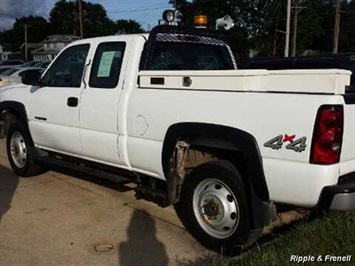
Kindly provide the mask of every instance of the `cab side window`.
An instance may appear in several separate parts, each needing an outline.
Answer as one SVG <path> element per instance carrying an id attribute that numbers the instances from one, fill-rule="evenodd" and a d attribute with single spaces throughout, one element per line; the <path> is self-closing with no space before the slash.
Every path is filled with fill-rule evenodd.
<path id="1" fill-rule="evenodd" d="M 44 76 L 43 80 L 46 86 L 53 87 L 80 87 L 84 68 L 90 45 L 88 44 L 83 44 L 68 48 L 62 53 L 59 56 Z"/>
<path id="2" fill-rule="evenodd" d="M 121 69 L 122 61 L 125 49 L 125 42 L 106 42 L 98 45 L 97 49 L 95 54 L 89 81 L 89 86 L 95 88 L 115 88 L 118 83 Z"/>

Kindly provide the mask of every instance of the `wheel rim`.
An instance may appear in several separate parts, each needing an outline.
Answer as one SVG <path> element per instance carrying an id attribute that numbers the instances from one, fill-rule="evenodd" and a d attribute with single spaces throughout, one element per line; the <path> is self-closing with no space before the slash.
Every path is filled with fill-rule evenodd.
<path id="1" fill-rule="evenodd" d="M 27 149 L 25 141 L 22 135 L 18 132 L 14 132 L 14 133 L 11 138 L 10 145 L 10 151 L 12 159 L 15 165 L 19 168 L 23 168 L 25 165 L 27 161 Z"/>
<path id="2" fill-rule="evenodd" d="M 240 216 L 239 205 L 231 189 L 226 184 L 219 180 L 215 179 L 206 179 L 199 183 L 194 191 L 193 198 L 193 208 L 196 219 L 199 224 L 204 231 L 215 238 L 222 239 L 229 237 L 234 233 L 239 224 Z"/>

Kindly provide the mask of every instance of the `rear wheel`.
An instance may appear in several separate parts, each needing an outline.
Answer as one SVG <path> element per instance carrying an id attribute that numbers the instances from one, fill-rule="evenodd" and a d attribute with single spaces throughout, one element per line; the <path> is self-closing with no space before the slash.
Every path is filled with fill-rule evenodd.
<path id="1" fill-rule="evenodd" d="M 11 167 L 16 175 L 25 177 L 37 175 L 46 171 L 42 166 L 35 163 L 35 149 L 29 132 L 27 128 L 17 121 L 14 121 L 9 127 L 7 134 L 6 147 L 7 145 L 7 154 Z"/>
<path id="2" fill-rule="evenodd" d="M 208 248 L 218 252 L 222 252 L 226 254 L 231 254 L 235 251 L 239 250 L 241 246 L 245 244 L 250 232 L 249 219 L 245 193 L 241 177 L 238 171 L 229 161 L 222 160 L 215 162 L 210 162 L 202 165 L 196 168 L 187 176 L 182 188 L 180 202 L 175 205 L 177 213 L 187 230 L 202 244 Z"/>

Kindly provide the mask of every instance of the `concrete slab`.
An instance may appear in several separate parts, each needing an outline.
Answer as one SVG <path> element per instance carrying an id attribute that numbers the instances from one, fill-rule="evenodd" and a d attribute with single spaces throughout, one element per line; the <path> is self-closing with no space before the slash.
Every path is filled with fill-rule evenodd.
<path id="1" fill-rule="evenodd" d="M 9 170 L 4 149 L 4 140 L 0 140 L 0 265 L 39 265 L 138 265 L 183 265 L 198 260 L 202 257 L 208 257 L 214 254 L 202 247 L 187 233 L 176 216 L 173 208 L 162 209 L 154 204 L 142 200 L 137 201 L 129 187 L 121 186 L 111 182 L 93 180 L 85 177 L 77 178 L 55 172 L 51 172 L 32 178 L 18 178 Z"/>

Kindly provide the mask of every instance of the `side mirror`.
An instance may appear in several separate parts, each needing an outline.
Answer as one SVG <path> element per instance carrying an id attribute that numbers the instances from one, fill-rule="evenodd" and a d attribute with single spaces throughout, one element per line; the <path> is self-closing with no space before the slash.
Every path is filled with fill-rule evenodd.
<path id="1" fill-rule="evenodd" d="M 37 71 L 30 71 L 23 73 L 23 75 L 21 81 L 23 84 L 27 85 L 40 86 L 41 82 L 41 73 L 40 73 Z"/>

